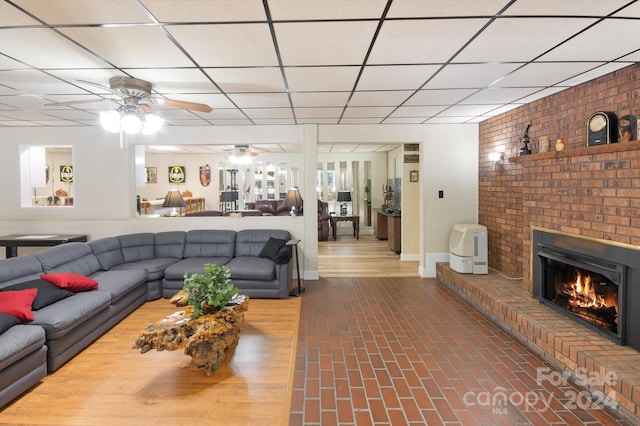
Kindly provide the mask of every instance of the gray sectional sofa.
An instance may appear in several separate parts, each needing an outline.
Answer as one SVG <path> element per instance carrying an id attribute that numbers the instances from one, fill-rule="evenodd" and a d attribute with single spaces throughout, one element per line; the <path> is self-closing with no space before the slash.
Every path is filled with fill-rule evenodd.
<path id="1" fill-rule="evenodd" d="M 185 273 L 203 272 L 206 262 L 229 266 L 232 280 L 242 293 L 254 298 L 287 298 L 292 280 L 291 246 L 281 245 L 291 237 L 287 230 L 198 230 L 132 234 L 103 238 L 83 243 L 69 243 L 45 249 L 32 255 L 0 260 L 0 292 L 13 285 L 39 279 L 42 274 L 72 273 L 95 280 L 99 284 L 96 290 L 74 292 L 58 301 L 33 311 L 33 321 L 13 325 L 0 335 L 0 408 L 39 382 L 47 374 L 56 370 L 146 301 L 172 296 L 182 288 Z"/>

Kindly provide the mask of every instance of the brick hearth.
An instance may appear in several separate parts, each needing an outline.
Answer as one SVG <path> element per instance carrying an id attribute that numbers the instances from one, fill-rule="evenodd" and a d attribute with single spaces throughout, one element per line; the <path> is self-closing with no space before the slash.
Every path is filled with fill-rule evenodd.
<path id="1" fill-rule="evenodd" d="M 593 380 L 597 386 L 593 386 L 591 390 L 614 396 L 620 413 L 636 424 L 640 424 L 640 352 L 628 347 L 619 346 L 609 340 L 569 319 L 540 303 L 529 294 L 518 281 L 509 280 L 493 270 L 487 275 L 460 274 L 450 269 L 448 263 L 437 263 L 437 279 L 458 294 L 508 333 L 539 354 L 563 372 L 580 372 L 583 376 L 602 377 L 602 371 L 615 373 L 616 380 L 611 381 L 611 386 L 605 384 L 606 380 Z"/>

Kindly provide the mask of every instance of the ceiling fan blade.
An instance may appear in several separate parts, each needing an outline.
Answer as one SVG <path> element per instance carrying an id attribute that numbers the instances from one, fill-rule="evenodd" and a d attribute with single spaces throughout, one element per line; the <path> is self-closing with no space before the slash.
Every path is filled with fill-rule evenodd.
<path id="1" fill-rule="evenodd" d="M 106 102 L 118 102 L 112 99 L 100 98 L 93 98 L 95 99 L 78 100 L 74 101 L 58 102 L 44 104 L 44 106 L 64 106 L 68 105 L 85 104 L 89 103 Z"/>
<path id="2" fill-rule="evenodd" d="M 205 104 L 176 100 L 161 98 L 150 98 L 149 102 L 159 105 L 164 106 L 189 110 L 193 110 L 203 112 L 211 112 L 212 108 Z"/>

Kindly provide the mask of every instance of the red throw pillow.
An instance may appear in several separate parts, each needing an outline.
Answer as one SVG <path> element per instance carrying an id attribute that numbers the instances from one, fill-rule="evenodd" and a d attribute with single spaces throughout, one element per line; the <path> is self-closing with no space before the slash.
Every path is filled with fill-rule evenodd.
<path id="1" fill-rule="evenodd" d="M 75 292 L 94 290 L 98 289 L 98 282 L 89 277 L 78 274 L 64 272 L 66 273 L 56 273 L 42 274 L 41 278 L 61 288 Z"/>
<path id="2" fill-rule="evenodd" d="M 16 291 L 6 291 L 0 292 L 0 312 L 13 316 L 19 319 L 23 322 L 33 321 L 34 318 L 32 310 L 32 304 L 37 294 L 37 289 L 33 288 Z"/>

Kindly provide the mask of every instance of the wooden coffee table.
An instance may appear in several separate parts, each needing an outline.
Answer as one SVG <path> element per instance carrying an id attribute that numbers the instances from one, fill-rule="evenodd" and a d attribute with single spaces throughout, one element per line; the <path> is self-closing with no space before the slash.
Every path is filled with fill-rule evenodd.
<path id="1" fill-rule="evenodd" d="M 337 228 L 336 223 L 343 221 L 348 221 L 352 222 L 353 226 L 354 237 L 359 240 L 359 215 L 331 215 L 330 218 L 332 228 L 332 232 L 334 240 L 338 239 L 337 238 Z"/>
<path id="2" fill-rule="evenodd" d="M 248 309 L 249 296 L 239 295 L 233 299 L 231 304 L 219 311 L 193 318 L 189 307 L 182 311 L 177 312 L 147 327 L 135 342 L 134 347 L 143 354 L 153 349 L 160 351 L 165 350 L 171 351 L 184 348 L 184 353 L 192 357 L 192 369 L 204 371 L 208 375 L 217 370 L 225 357 L 225 349 L 237 347 L 239 339 L 239 329 L 238 324 L 244 319 L 244 314 Z M 180 298 L 173 297 L 172 301 Z"/>

